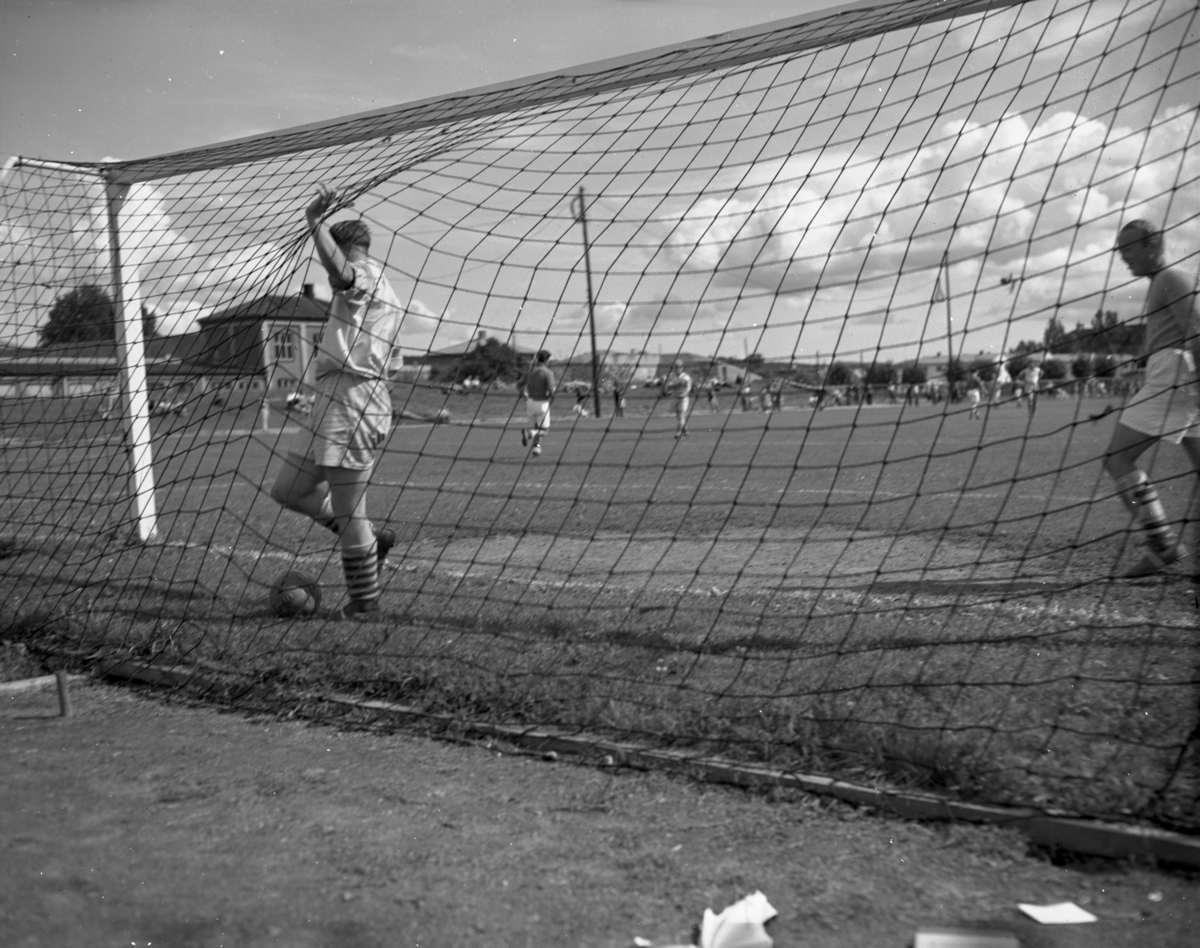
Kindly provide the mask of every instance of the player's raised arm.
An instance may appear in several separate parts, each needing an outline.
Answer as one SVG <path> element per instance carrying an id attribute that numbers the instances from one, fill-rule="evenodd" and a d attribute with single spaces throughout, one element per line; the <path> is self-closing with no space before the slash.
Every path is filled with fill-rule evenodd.
<path id="1" fill-rule="evenodd" d="M 309 204 L 306 211 L 308 226 L 320 259 L 332 279 L 341 286 L 351 286 L 354 282 L 354 273 L 345 254 L 334 238 L 325 220 L 336 197 L 335 191 L 322 183 L 318 188 L 318 193 Z"/>

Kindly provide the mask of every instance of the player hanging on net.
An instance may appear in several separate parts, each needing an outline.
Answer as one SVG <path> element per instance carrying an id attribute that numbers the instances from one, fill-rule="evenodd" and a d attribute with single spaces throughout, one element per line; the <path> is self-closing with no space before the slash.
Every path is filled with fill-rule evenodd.
<path id="1" fill-rule="evenodd" d="M 1165 244 L 1160 230 L 1142 219 L 1125 224 L 1118 236 L 1118 251 L 1133 274 L 1150 278 L 1144 309 L 1146 326 L 1143 353 L 1147 358 L 1144 383 L 1122 410 L 1105 458 L 1105 469 L 1115 481 L 1121 499 L 1143 528 L 1147 546 L 1142 560 L 1124 576 L 1130 578 L 1152 575 L 1188 554 L 1169 524 L 1157 490 L 1136 461 L 1157 439 L 1183 445 L 1194 468 L 1200 473 L 1200 382 L 1196 370 L 1200 355 L 1200 315 L 1195 284 L 1181 268 L 1165 264 Z"/>
<path id="2" fill-rule="evenodd" d="M 549 351 L 542 349 L 537 352 L 534 366 L 529 372 L 521 391 L 526 400 L 526 409 L 530 424 L 529 428 L 522 427 L 521 432 L 522 445 L 527 447 L 532 440 L 532 456 L 540 456 L 542 451 L 542 438 L 550 423 L 550 406 L 555 394 L 556 382 L 553 372 L 546 366 L 552 356 Z"/>
<path id="3" fill-rule="evenodd" d="M 375 531 L 367 515 L 367 486 L 379 451 L 393 424 L 387 365 L 400 331 L 402 308 L 379 262 L 369 257 L 370 232 L 361 220 L 344 220 L 329 226 L 324 222 L 336 194 L 323 184 L 305 212 L 318 256 L 328 273 L 333 296 L 315 357 L 315 395 L 308 424 L 300 426 L 272 488 L 272 497 L 284 507 L 306 515 L 335 533 L 339 538 L 349 602 L 336 613 L 339 618 L 364 621 L 379 615 L 379 567 L 395 540 L 390 530 Z"/>

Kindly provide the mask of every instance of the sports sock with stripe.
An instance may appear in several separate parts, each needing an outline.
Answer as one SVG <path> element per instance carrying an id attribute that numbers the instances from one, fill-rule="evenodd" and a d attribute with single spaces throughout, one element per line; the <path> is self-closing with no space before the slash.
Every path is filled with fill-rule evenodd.
<path id="1" fill-rule="evenodd" d="M 378 572 L 377 544 L 373 541 L 366 547 L 343 547 L 342 552 L 343 569 L 348 593 L 351 600 L 364 603 L 377 601 L 380 596 Z"/>
<path id="2" fill-rule="evenodd" d="M 1161 502 L 1157 489 L 1144 471 L 1137 470 L 1116 480 L 1116 486 L 1124 503 L 1135 516 L 1143 530 L 1151 547 L 1158 551 L 1168 550 L 1175 544 L 1175 537 L 1167 521 L 1165 510 Z"/>

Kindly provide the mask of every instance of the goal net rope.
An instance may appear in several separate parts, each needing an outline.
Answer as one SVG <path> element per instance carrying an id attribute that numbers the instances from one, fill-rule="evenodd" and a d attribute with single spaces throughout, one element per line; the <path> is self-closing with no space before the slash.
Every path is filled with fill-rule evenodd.
<path id="1" fill-rule="evenodd" d="M 1113 251 L 1120 226 L 1140 217 L 1162 228 L 1170 261 L 1194 278 L 1200 268 L 1200 135 L 1196 105 L 1200 24 L 1191 0 L 911 0 L 856 5 L 543 76 L 156 157 L 88 164 L 11 159 L 0 183 L 0 627 L 27 646 L 206 670 L 214 676 L 373 696 L 429 711 L 606 736 L 802 770 L 946 790 L 967 798 L 1197 826 L 1200 649 L 1189 559 L 1141 582 L 1112 581 L 1141 557 L 1141 537 L 1102 466 L 1119 408 L 1140 386 L 1145 288 Z M 349 628 L 320 617 L 277 618 L 267 596 L 275 577 L 296 567 L 319 579 L 327 606 L 344 596 L 336 537 L 273 501 L 270 486 L 296 433 L 312 425 L 307 398 L 330 291 L 303 218 L 319 181 L 337 191 L 336 219 L 362 219 L 405 312 L 391 380 L 396 426 L 380 453 L 367 497 L 372 520 L 398 534 L 383 576 L 383 621 Z M 1175 534 L 1189 538 L 1196 475 L 1185 453 L 1168 444 L 1143 456 Z M 559 388 L 540 458 L 521 446 L 521 381 L 538 349 L 548 349 Z M 678 417 L 677 370 L 691 378 L 691 401 Z"/>

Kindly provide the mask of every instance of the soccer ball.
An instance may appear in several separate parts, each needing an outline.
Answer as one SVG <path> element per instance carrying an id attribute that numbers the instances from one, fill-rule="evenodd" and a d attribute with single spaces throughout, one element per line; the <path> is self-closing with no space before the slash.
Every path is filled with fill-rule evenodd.
<path id="1" fill-rule="evenodd" d="M 271 606 L 276 615 L 285 618 L 313 615 L 320 609 L 322 597 L 321 589 L 316 579 L 309 574 L 299 570 L 290 570 L 279 577 L 272 586 L 270 597 Z"/>

